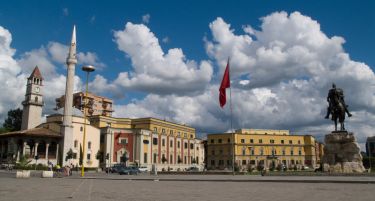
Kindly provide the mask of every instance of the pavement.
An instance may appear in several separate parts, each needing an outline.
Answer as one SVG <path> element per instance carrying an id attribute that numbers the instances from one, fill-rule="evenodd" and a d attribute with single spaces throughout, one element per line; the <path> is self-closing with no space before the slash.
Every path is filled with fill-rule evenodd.
<path id="1" fill-rule="evenodd" d="M 318 174 L 320 176 L 315 176 L 311 175 L 307 176 L 295 175 L 296 176 L 286 175 L 267 175 L 263 176 L 259 175 L 222 175 L 218 174 L 212 175 L 201 175 L 171 174 L 164 174 L 152 175 L 149 173 L 142 173 L 138 175 L 129 175 L 107 174 L 103 172 L 95 173 L 97 172 L 89 172 L 85 173 L 85 177 L 81 177 L 80 172 L 73 172 L 73 176 L 63 177 L 66 179 L 90 179 L 113 180 L 123 180 L 146 181 L 187 181 L 222 182 L 261 182 L 294 183 L 342 183 L 365 184 L 375 184 L 375 174 L 371 174 L 365 175 L 361 174 L 357 176 L 352 175 L 348 176 L 334 176 Z M 0 178 L 2 177 L 15 178 L 15 171 L 12 172 L 0 170 Z M 31 171 L 31 177 L 40 177 L 42 171 Z"/>
<path id="2" fill-rule="evenodd" d="M 160 174 L 156 176 L 147 174 L 137 175 L 125 175 L 98 173 L 86 173 L 83 179 L 78 172 L 73 172 L 73 176 L 58 178 L 40 178 L 40 172 L 33 172 L 30 179 L 15 179 L 15 172 L 0 171 L 0 201 L 28 201 L 32 200 L 39 201 L 47 201 L 51 200 L 58 201 L 69 200 L 80 201 L 84 200 L 91 201 L 111 201 L 115 200 L 140 201 L 152 201 L 156 200 L 171 201 L 207 201 L 240 201 L 244 200 L 261 201 L 275 200 L 280 201 L 350 201 L 373 201 L 375 196 L 375 176 L 271 176 L 249 175 L 164 175 Z"/>

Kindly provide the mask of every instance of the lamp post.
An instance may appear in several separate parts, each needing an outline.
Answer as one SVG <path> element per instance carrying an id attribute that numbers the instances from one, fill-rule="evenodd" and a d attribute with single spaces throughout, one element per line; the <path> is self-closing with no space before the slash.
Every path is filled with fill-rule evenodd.
<path id="1" fill-rule="evenodd" d="M 83 154 L 81 172 L 81 176 L 84 177 L 84 172 L 85 154 L 85 150 L 86 132 L 86 111 L 88 91 L 88 83 L 89 73 L 95 71 L 95 68 L 93 66 L 89 65 L 81 67 L 83 68 L 81 69 L 86 72 L 86 88 L 85 92 L 84 107 L 84 125 L 83 142 Z"/>

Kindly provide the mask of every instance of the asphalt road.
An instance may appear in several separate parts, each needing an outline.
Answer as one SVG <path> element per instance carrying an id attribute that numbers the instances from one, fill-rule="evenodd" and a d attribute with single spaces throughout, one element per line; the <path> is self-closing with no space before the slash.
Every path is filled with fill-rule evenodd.
<path id="1" fill-rule="evenodd" d="M 92 179 L 82 179 L 78 177 L 52 178 L 39 178 L 35 177 L 27 179 L 16 179 L 4 174 L 0 176 L 0 200 L 14 201 L 33 200 L 85 200 L 89 201 L 116 200 L 139 201 L 162 200 L 200 200 L 214 201 L 227 200 L 235 201 L 245 200 L 258 201 L 256 200 L 295 201 L 347 201 L 373 201 L 375 196 L 375 184 L 335 183 L 320 183 L 266 182 L 258 181 L 248 182 L 239 182 L 233 181 L 229 182 L 215 181 L 214 176 L 211 177 L 213 181 L 199 181 L 199 176 L 194 176 L 195 181 L 173 180 L 163 181 L 161 175 L 159 182 L 155 177 L 155 180 L 135 180 L 130 178 L 135 178 L 142 179 L 142 176 L 138 177 L 132 176 L 119 176 L 112 175 L 112 177 L 92 177 Z M 146 178 L 152 178 L 149 176 L 143 176 Z M 186 180 L 189 176 L 183 176 Z M 201 178 L 206 178 L 204 174 Z"/>

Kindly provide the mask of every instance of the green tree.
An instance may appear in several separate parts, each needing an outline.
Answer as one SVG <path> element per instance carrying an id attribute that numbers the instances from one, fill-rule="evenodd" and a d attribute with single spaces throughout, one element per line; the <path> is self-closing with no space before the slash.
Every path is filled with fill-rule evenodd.
<path id="1" fill-rule="evenodd" d="M 73 158 L 73 154 L 74 154 L 72 150 L 73 149 L 69 149 L 69 151 L 68 151 L 66 156 L 65 161 L 69 161 L 68 160 Z"/>
<path id="2" fill-rule="evenodd" d="M 104 153 L 102 151 L 98 150 L 98 152 L 96 154 L 96 159 L 100 161 L 101 164 L 104 160 Z"/>
<path id="3" fill-rule="evenodd" d="M 22 111 L 20 108 L 16 108 L 18 109 L 8 111 L 8 115 L 3 124 L 3 128 L 7 130 L 8 131 L 16 131 L 21 130 L 22 118 Z"/>

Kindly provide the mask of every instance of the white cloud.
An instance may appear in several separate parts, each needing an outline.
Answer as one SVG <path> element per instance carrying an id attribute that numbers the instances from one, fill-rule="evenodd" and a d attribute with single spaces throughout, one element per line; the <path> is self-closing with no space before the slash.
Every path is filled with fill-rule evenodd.
<path id="1" fill-rule="evenodd" d="M 181 49 L 177 48 L 169 49 L 166 54 L 161 48 L 158 40 L 148 27 L 142 24 L 133 24 L 129 22 L 126 25 L 124 30 L 119 31 L 115 31 L 114 36 L 119 49 L 124 52 L 130 57 L 134 71 L 129 73 L 125 72 L 120 73 L 114 83 L 119 86 L 127 89 L 136 90 L 160 94 L 178 94 L 195 93 L 204 90 L 211 78 L 213 71 L 211 64 L 207 61 L 201 61 L 199 64 L 193 60 L 187 60 Z"/>
<path id="2" fill-rule="evenodd" d="M 142 16 L 142 22 L 146 24 L 148 24 L 150 20 L 150 16 L 151 18 L 150 14 L 146 14 Z"/>
<path id="3" fill-rule="evenodd" d="M 322 136 L 333 130 L 333 123 L 323 118 L 327 108 L 326 96 L 332 82 L 344 89 L 347 103 L 354 116 L 347 120 L 347 128 L 355 133 L 360 143 L 364 142 L 366 136 L 370 136 L 375 128 L 372 124 L 374 117 L 375 97 L 373 91 L 374 72 L 366 64 L 351 60 L 343 48 L 344 38 L 336 36 L 329 37 L 321 30 L 318 22 L 297 12 L 289 14 L 283 12 L 275 12 L 261 19 L 262 23 L 259 31 L 248 25 L 243 26 L 243 34 L 237 35 L 222 18 L 218 18 L 209 25 L 212 33 L 212 38 L 205 37 L 206 52 L 216 62 L 220 70 L 213 82 L 200 94 L 194 95 L 178 94 L 163 96 L 152 94 L 146 96 L 143 100 L 139 100 L 126 105 L 116 106 L 116 115 L 137 117 L 148 116 L 153 116 L 191 125 L 197 128 L 201 132 L 221 132 L 229 130 L 230 115 L 229 104 L 222 110 L 218 104 L 218 83 L 226 65 L 228 55 L 231 59 L 233 123 L 235 128 L 260 128 L 289 129 L 300 134 L 312 134 L 322 141 Z M 139 66 L 132 75 L 138 79 L 140 72 L 149 72 L 155 69 L 142 68 L 144 60 L 137 60 L 135 54 L 129 46 L 134 41 L 134 37 L 126 37 L 126 43 L 119 43 L 119 48 L 128 53 L 132 59 L 134 66 Z M 140 40 L 133 45 L 141 50 L 147 44 L 148 49 L 160 49 L 157 40 Z M 164 54 L 159 51 L 150 51 L 138 56 L 154 62 Z M 129 82 L 129 74 L 122 74 L 123 78 Z M 141 39 L 147 32 L 137 32 Z"/>

